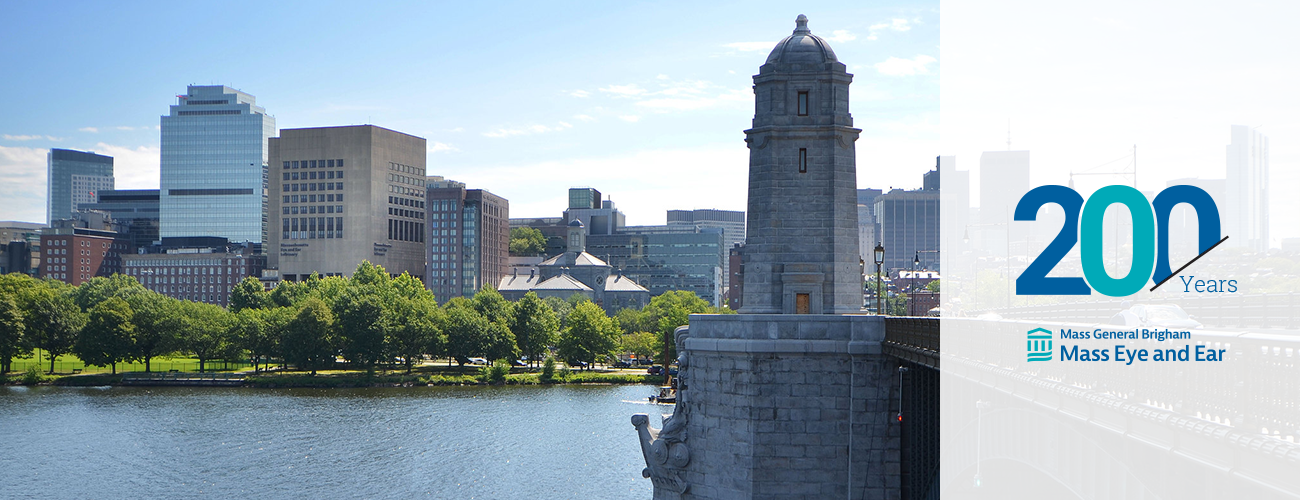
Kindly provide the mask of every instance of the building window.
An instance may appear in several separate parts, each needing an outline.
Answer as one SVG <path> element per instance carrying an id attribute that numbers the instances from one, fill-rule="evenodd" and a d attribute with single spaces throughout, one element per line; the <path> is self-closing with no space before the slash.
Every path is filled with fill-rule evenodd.
<path id="1" fill-rule="evenodd" d="M 799 170 L 800 173 L 807 173 L 807 148 L 799 148 L 799 156 L 798 160 Z"/>
<path id="2" fill-rule="evenodd" d="M 808 116 L 808 91 L 798 91 L 797 110 L 797 114 L 800 116 Z"/>

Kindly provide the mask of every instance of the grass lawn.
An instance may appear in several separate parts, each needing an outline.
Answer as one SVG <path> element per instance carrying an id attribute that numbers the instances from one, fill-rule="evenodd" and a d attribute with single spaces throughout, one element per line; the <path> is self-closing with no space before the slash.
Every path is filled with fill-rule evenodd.
<path id="1" fill-rule="evenodd" d="M 150 370 L 165 372 L 173 370 L 181 372 L 197 372 L 199 367 L 198 358 L 184 356 L 154 357 L 150 364 Z M 56 358 L 54 365 L 55 374 L 72 374 L 76 369 L 83 373 L 111 373 L 111 367 L 86 366 L 79 358 L 69 353 Z M 36 366 L 43 374 L 50 370 L 50 361 L 46 352 L 37 349 L 30 358 L 15 358 L 12 363 L 12 372 L 21 373 L 26 371 L 29 366 Z M 210 371 L 225 371 L 252 367 L 247 363 L 231 363 L 227 365 L 218 360 L 205 363 L 205 370 Z M 117 368 L 118 373 L 133 371 L 145 371 L 145 363 L 118 363 Z"/>

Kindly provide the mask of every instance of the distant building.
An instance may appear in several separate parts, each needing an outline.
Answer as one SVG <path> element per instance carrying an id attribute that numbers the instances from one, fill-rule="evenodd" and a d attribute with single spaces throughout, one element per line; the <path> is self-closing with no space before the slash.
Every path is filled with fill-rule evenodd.
<path id="1" fill-rule="evenodd" d="M 877 231 L 877 222 L 875 214 L 875 199 L 883 193 L 881 189 L 857 189 L 858 230 L 859 234 L 858 245 L 858 250 L 860 258 L 865 261 L 871 261 L 875 245 L 880 242 Z"/>
<path id="2" fill-rule="evenodd" d="M 1168 225 L 1169 229 L 1169 244 L 1170 256 L 1173 261 L 1185 262 L 1200 253 L 1198 219 L 1195 210 L 1186 204 L 1179 204 L 1174 206 L 1170 212 Z M 1230 235 L 1226 229 L 1227 214 L 1225 197 L 1226 193 L 1226 179 L 1181 178 L 1168 181 L 1166 186 L 1189 185 L 1202 189 L 1214 199 L 1220 211 L 1220 219 L 1225 227 L 1221 227 L 1221 234 Z"/>
<path id="3" fill-rule="evenodd" d="M 722 275 L 725 263 L 722 231 L 701 229 L 693 232 L 669 232 L 647 231 L 636 233 L 628 232 L 610 235 L 592 235 L 587 238 L 587 250 L 648 289 L 653 297 L 674 289 L 691 291 L 714 306 L 722 306 Z"/>
<path id="4" fill-rule="evenodd" d="M 228 306 L 231 291 L 240 281 L 249 276 L 259 277 L 266 264 L 267 256 L 254 253 L 251 245 L 229 244 L 224 238 L 212 237 L 193 237 L 189 238 L 166 238 L 159 244 L 140 251 L 144 253 L 125 254 L 121 257 L 123 273 L 133 277 L 148 289 L 172 298 Z"/>
<path id="5" fill-rule="evenodd" d="M 159 190 L 107 190 L 99 192 L 97 202 L 79 204 L 77 209 L 99 211 L 109 213 L 119 228 L 119 232 L 125 232 L 135 248 L 147 247 L 160 240 L 159 229 L 160 225 L 159 214 Z"/>
<path id="6" fill-rule="evenodd" d="M 737 211 L 710 209 L 698 209 L 694 210 L 669 210 L 667 214 L 667 226 L 672 227 L 686 227 L 719 229 L 723 231 L 723 251 L 737 244 L 743 244 L 746 236 L 745 229 L 745 212 Z M 722 287 L 724 291 L 730 287 L 730 277 L 728 273 L 723 273 Z"/>
<path id="7" fill-rule="evenodd" d="M 271 175 L 270 190 L 274 194 L 269 217 L 276 231 L 270 236 L 270 264 L 284 281 L 301 281 L 315 272 L 322 276 L 349 276 L 364 259 L 381 266 L 394 276 L 407 272 L 417 277 L 425 277 L 426 200 L 426 139 L 370 125 L 281 130 L 281 136 L 270 140 Z"/>
<path id="8" fill-rule="evenodd" d="M 160 168 L 160 237 L 214 236 L 226 238 L 233 242 L 250 242 L 259 246 L 265 241 L 267 229 L 268 140 L 276 134 L 276 120 L 258 106 L 252 95 L 224 86 L 189 86 L 185 95 L 178 96 L 177 104 L 170 106 L 170 114 L 161 117 Z"/>
<path id="9" fill-rule="evenodd" d="M 80 203 L 92 203 L 96 201 L 98 192 L 114 189 L 114 158 L 89 152 L 64 149 L 51 149 L 48 154 L 47 224 L 56 220 L 70 218 Z"/>
<path id="10" fill-rule="evenodd" d="M 986 151 L 981 154 L 979 175 L 980 183 L 979 230 L 971 235 L 978 249 L 988 253 L 1001 254 L 1006 252 L 1007 241 L 1018 242 L 1024 240 L 1012 237 L 1008 240 L 1008 231 L 1015 207 L 1020 199 L 1030 188 L 1030 151 Z"/>
<path id="11" fill-rule="evenodd" d="M 602 197 L 600 191 L 587 187 L 576 187 L 569 189 L 569 201 L 568 208 L 573 209 L 597 209 L 602 208 Z"/>
<path id="12" fill-rule="evenodd" d="M 0 274 L 17 273 L 33 275 L 37 274 L 41 263 L 40 247 L 41 237 L 41 230 L 48 226 L 44 224 L 13 221 L 0 221 Z"/>
<path id="13" fill-rule="evenodd" d="M 939 234 L 940 226 L 940 193 L 936 191 L 919 190 L 911 191 L 897 189 L 875 198 L 876 212 L 879 219 L 880 239 L 885 251 L 883 270 L 911 269 L 916 258 L 920 255 L 924 268 L 935 269 L 939 267 L 937 255 L 940 248 Z M 862 259 L 871 258 L 869 254 Z"/>
<path id="14" fill-rule="evenodd" d="M 1224 203 L 1219 205 L 1223 224 L 1223 234 L 1231 237 L 1227 244 L 1257 252 L 1265 251 L 1270 247 L 1269 226 L 1269 139 L 1252 128 L 1234 124 L 1231 128 L 1231 142 L 1227 147 L 1226 181 Z"/>
<path id="15" fill-rule="evenodd" d="M 567 225 L 563 217 L 544 217 L 542 218 L 513 218 L 509 221 L 511 229 L 523 227 L 527 227 L 539 230 L 546 239 L 546 248 L 543 255 L 556 255 L 566 250 L 566 243 Z"/>
<path id="16" fill-rule="evenodd" d="M 510 231 L 508 200 L 482 189 L 467 189 L 465 184 L 432 176 L 427 181 L 428 222 L 426 287 L 441 301 L 460 296 L 471 297 L 485 284 L 497 285 L 510 267 L 509 247 Z"/>
<path id="17" fill-rule="evenodd" d="M 612 200 L 601 200 L 599 191 L 589 188 L 573 188 L 569 190 L 570 207 L 563 212 L 565 224 L 577 220 L 581 221 L 588 235 L 604 235 L 615 234 L 625 226 L 625 215 L 616 208 Z"/>
<path id="18" fill-rule="evenodd" d="M 122 272 L 121 255 L 133 251 L 130 242 L 125 236 L 111 230 L 111 221 L 105 214 L 94 212 L 81 212 L 82 218 L 57 220 L 53 226 L 41 231 L 40 276 L 65 282 L 77 286 L 97 276 L 109 276 Z"/>
<path id="19" fill-rule="evenodd" d="M 649 303 L 650 292 L 631 277 L 613 271 L 612 265 L 585 251 L 588 239 L 580 220 L 569 222 L 566 251 L 538 264 L 535 272 L 524 273 L 514 272 L 500 279 L 497 289 L 508 300 L 518 300 L 531 291 L 542 298 L 555 297 L 566 299 L 575 294 L 588 298 L 611 314 L 622 308 L 641 308 Z"/>

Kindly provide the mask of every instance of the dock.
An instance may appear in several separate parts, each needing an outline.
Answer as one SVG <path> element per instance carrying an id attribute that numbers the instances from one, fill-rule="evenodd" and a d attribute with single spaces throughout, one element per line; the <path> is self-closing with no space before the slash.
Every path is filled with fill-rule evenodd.
<path id="1" fill-rule="evenodd" d="M 120 385 L 130 386 L 194 386 L 217 387 L 238 387 L 244 384 L 247 375 L 240 373 L 194 373 L 172 372 L 159 372 L 147 373 L 133 372 L 124 375 Z"/>

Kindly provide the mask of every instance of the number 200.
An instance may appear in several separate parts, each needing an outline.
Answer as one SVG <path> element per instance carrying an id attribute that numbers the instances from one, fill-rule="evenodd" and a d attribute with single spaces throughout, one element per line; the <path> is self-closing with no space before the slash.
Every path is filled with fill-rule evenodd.
<path id="1" fill-rule="evenodd" d="M 1122 185 L 1107 186 L 1094 192 L 1086 202 L 1074 189 L 1058 185 L 1044 185 L 1029 191 L 1018 202 L 1014 215 L 1015 221 L 1034 221 L 1041 206 L 1051 203 L 1063 207 L 1066 217 L 1061 231 L 1016 280 L 1016 295 L 1090 295 L 1093 288 L 1104 295 L 1116 297 L 1131 295 L 1141 290 L 1149 280 L 1161 281 L 1171 275 L 1168 246 L 1170 213 L 1175 205 L 1186 202 L 1196 211 L 1198 219 L 1198 248 L 1202 253 L 1219 241 L 1221 228 L 1218 209 L 1211 196 L 1200 188 L 1188 185 L 1171 186 L 1162 191 L 1149 203 L 1144 195 L 1133 187 Z M 1118 279 L 1110 277 L 1105 270 L 1102 255 L 1103 218 L 1107 207 L 1117 203 L 1126 206 L 1132 218 L 1132 264 L 1127 275 Z M 1080 256 L 1084 277 L 1046 277 L 1050 270 L 1082 239 Z"/>

